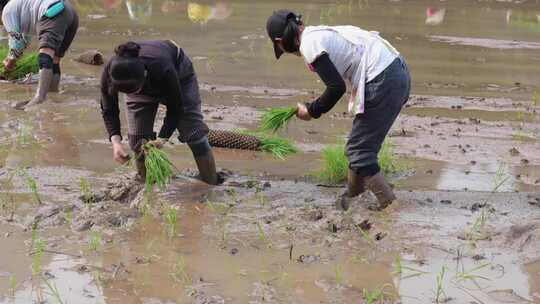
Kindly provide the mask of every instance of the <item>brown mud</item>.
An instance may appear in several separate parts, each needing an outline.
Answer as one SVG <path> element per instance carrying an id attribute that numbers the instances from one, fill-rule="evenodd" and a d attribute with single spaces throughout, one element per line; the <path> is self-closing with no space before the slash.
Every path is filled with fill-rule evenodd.
<path id="1" fill-rule="evenodd" d="M 382 291 L 385 303 L 436 303 L 437 278 L 443 267 L 447 269 L 441 281 L 439 301 L 451 303 L 540 303 L 540 144 L 538 140 L 540 129 L 540 58 L 537 51 L 539 25 L 531 17 L 540 14 L 538 1 L 449 1 L 376 1 L 303 2 L 181 1 L 75 1 L 81 16 L 81 30 L 62 67 L 65 74 L 62 91 L 41 108 L 29 113 L 13 110 L 11 104 L 32 97 L 34 85 L 0 84 L 0 184 L 0 303 L 56 303 L 55 290 L 63 303 L 366 303 L 366 292 Z M 213 130 L 256 129 L 263 109 L 312 100 L 322 87 L 297 57 L 285 57 L 276 63 L 262 24 L 271 11 L 283 5 L 302 11 L 308 24 L 350 23 L 381 31 L 404 55 L 413 73 L 413 94 L 389 136 L 395 151 L 406 170 L 390 177 L 401 200 L 382 213 L 366 209 L 374 198 L 366 192 L 345 213 L 334 208 L 334 201 L 344 188 L 319 185 L 312 175 L 321 165 L 321 149 L 346 139 L 352 121 L 342 100 L 332 112 L 315 122 L 294 121 L 279 135 L 289 137 L 301 151 L 281 162 L 262 152 L 216 149 L 217 165 L 230 171 L 226 184 L 212 188 L 194 179 L 194 163 L 190 150 L 175 139 L 164 148 L 180 172 L 167 191 L 146 196 L 133 181 L 133 169 L 114 164 L 99 112 L 99 68 L 72 61 L 76 55 L 92 48 L 110 56 L 114 45 L 129 39 L 175 39 L 192 58 L 199 77 L 205 119 Z M 38 189 L 32 192 L 32 180 Z"/>

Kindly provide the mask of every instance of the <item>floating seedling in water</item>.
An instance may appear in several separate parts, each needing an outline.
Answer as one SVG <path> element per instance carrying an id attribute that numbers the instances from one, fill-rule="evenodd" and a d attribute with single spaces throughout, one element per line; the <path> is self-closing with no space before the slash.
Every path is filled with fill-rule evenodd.
<path id="1" fill-rule="evenodd" d="M 82 177 L 79 180 L 79 185 L 81 193 L 81 198 L 85 204 L 90 204 L 96 202 L 96 196 L 92 190 L 90 184 L 86 178 Z"/>
<path id="2" fill-rule="evenodd" d="M 385 284 L 380 288 L 376 288 L 372 290 L 371 291 L 365 288 L 363 290 L 363 296 L 365 303 L 366 304 L 376 304 L 380 303 L 381 304 L 385 303 L 385 299 L 389 296 L 390 296 L 390 293 L 385 291 L 387 288 L 391 288 L 391 286 L 387 284 Z"/>
<path id="3" fill-rule="evenodd" d="M 21 177 L 24 177 L 26 183 L 31 193 L 34 200 L 37 204 L 42 204 L 41 198 L 38 189 L 37 181 L 25 170 L 21 168 L 19 170 Z"/>
<path id="4" fill-rule="evenodd" d="M 426 272 L 407 266 L 402 265 L 402 261 L 400 256 L 398 255 L 397 254 L 394 260 L 394 274 L 399 275 L 399 276 L 403 275 L 405 271 L 409 273 L 403 277 L 401 278 L 404 279 L 419 276 L 424 274 L 428 274 L 428 272 Z"/>
<path id="5" fill-rule="evenodd" d="M 7 176 L 4 180 L 3 179 L 1 184 L 3 192 L 1 197 L 0 195 L 0 206 L 1 210 L 7 214 L 8 218 L 8 222 L 12 222 L 14 217 L 17 206 L 12 192 L 13 188 L 13 179 L 15 175 L 14 171 L 8 169 Z"/>
<path id="6" fill-rule="evenodd" d="M 34 275 L 41 274 L 42 259 L 44 251 L 47 245 L 47 241 L 40 238 L 37 238 L 33 243 L 33 247 L 34 251 L 33 254 L 33 259 L 32 270 Z"/>
<path id="7" fill-rule="evenodd" d="M 174 166 L 170 160 L 165 152 L 149 144 L 144 144 L 143 149 L 145 156 L 146 178 L 146 185 L 147 189 L 151 189 L 156 184 L 160 190 L 164 191 L 170 182 L 174 175 Z"/>
<path id="8" fill-rule="evenodd" d="M 272 247 L 272 243 L 266 234 L 259 221 L 255 224 L 257 225 L 257 229 L 259 241 L 260 241 L 268 246 L 269 248 Z"/>
<path id="9" fill-rule="evenodd" d="M 98 250 L 102 245 L 103 244 L 101 235 L 96 231 L 92 231 L 88 242 L 88 246 L 90 251 L 97 252 Z"/>
<path id="10" fill-rule="evenodd" d="M 9 292 L 11 297 L 14 297 L 15 295 L 18 284 L 16 278 L 14 274 L 10 274 L 9 279 Z"/>
<path id="11" fill-rule="evenodd" d="M 489 266 L 489 262 L 484 264 L 480 265 L 469 270 L 461 269 L 461 271 L 457 272 L 453 280 L 455 284 L 459 284 L 466 281 L 470 281 L 474 283 L 480 290 L 481 288 L 478 282 L 476 281 L 481 280 L 490 281 L 490 279 L 484 276 L 477 274 L 477 272 Z"/>
<path id="12" fill-rule="evenodd" d="M 263 116 L 259 130 L 263 132 L 270 132 L 275 133 L 287 125 L 290 121 L 297 113 L 297 107 L 288 107 L 284 108 L 276 108 L 266 111 Z"/>
<path id="13" fill-rule="evenodd" d="M 536 90 L 534 90 L 532 98 L 533 102 L 534 105 L 536 106 L 540 105 L 540 93 Z"/>
<path id="14" fill-rule="evenodd" d="M 493 179 L 493 187 L 492 192 L 496 192 L 510 179 L 510 175 L 507 173 L 507 169 L 505 163 L 501 162 L 497 170 Z"/>
<path id="15" fill-rule="evenodd" d="M 177 235 L 177 217 L 178 213 L 177 209 L 173 206 L 169 204 L 166 204 L 164 208 L 163 215 L 164 218 L 166 222 L 168 229 L 168 234 L 171 238 Z"/>
<path id="16" fill-rule="evenodd" d="M 448 299 L 444 290 L 444 285 L 443 287 L 444 281 L 444 277 L 447 271 L 447 267 L 446 266 L 442 266 L 441 271 L 437 274 L 436 279 L 435 300 L 436 304 L 444 303 L 448 301 Z"/>
<path id="17" fill-rule="evenodd" d="M 42 276 L 42 280 L 43 280 L 47 287 L 47 289 L 46 293 L 50 296 L 55 300 L 56 304 L 64 304 L 64 303 L 60 295 L 60 293 L 56 285 L 56 284 L 50 282 L 44 277 L 46 276 Z"/>
<path id="18" fill-rule="evenodd" d="M 337 285 L 343 285 L 344 280 L 343 275 L 343 271 L 342 267 L 338 264 L 336 264 L 334 269 L 335 281 Z"/>
<path id="19" fill-rule="evenodd" d="M 178 260 L 173 266 L 173 271 L 171 274 L 172 277 L 175 281 L 188 285 L 192 283 L 192 279 L 190 275 L 187 272 L 187 264 L 184 257 L 180 256 Z"/>

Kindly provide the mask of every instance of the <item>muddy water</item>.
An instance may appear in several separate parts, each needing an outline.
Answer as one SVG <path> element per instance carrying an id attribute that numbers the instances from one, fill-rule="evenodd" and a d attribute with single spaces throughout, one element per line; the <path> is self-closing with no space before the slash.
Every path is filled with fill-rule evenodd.
<path id="1" fill-rule="evenodd" d="M 65 75 L 64 92 L 50 95 L 51 102 L 38 112 L 24 113 L 10 109 L 10 103 L 32 97 L 33 86 L 1 83 L 0 96 L 1 179 L 6 178 L 6 168 L 23 168 L 37 180 L 45 204 L 57 204 L 67 208 L 41 226 L 36 234 L 48 244 L 42 260 L 42 276 L 32 276 L 32 232 L 28 225 L 41 208 L 35 204 L 23 178 L 15 181 L 14 189 L 3 188 L 0 233 L 0 303 L 56 302 L 44 280 L 55 285 L 64 303 L 349 303 L 362 301 L 364 290 L 383 289 L 387 302 L 430 303 L 435 299 L 436 277 L 443 266 L 449 267 L 443 283 L 445 293 L 457 303 L 540 303 L 538 229 L 514 227 L 520 223 L 540 227 L 536 195 L 540 181 L 538 162 L 540 58 L 538 53 L 540 2 L 400 1 L 276 2 L 250 1 L 75 1 L 81 16 L 81 30 L 63 67 Z M 217 198 L 208 198 L 209 188 L 184 177 L 175 182 L 169 193 L 155 200 L 151 214 L 134 216 L 128 206 L 109 201 L 85 208 L 79 200 L 79 177 L 87 178 L 94 189 L 100 189 L 118 174 L 99 114 L 98 79 L 101 69 L 69 61 L 75 53 L 96 47 L 110 57 L 114 45 L 129 39 L 175 39 L 193 59 L 201 84 L 205 117 L 212 129 L 256 128 L 262 109 L 311 100 L 323 88 L 313 73 L 309 73 L 300 59 L 288 56 L 276 62 L 263 25 L 271 10 L 287 6 L 303 13 L 307 24 L 352 24 L 379 31 L 403 53 L 413 74 L 413 98 L 390 134 L 398 156 L 406 162 L 408 171 L 394 181 L 412 205 L 382 215 L 370 213 L 360 202 L 351 213 L 341 214 L 332 205 L 340 189 L 328 189 L 293 181 L 318 169 L 323 146 L 345 140 L 351 124 L 343 100 L 329 115 L 315 122 L 293 122 L 281 135 L 291 138 L 302 151 L 282 162 L 257 152 L 216 150 L 217 165 L 239 172 L 231 181 L 266 180 L 273 186 L 262 195 L 234 185 L 216 189 Z M 460 240 L 458 235 L 475 225 L 479 211 L 470 211 L 476 202 L 496 209 L 487 224 L 494 233 L 489 241 L 479 239 L 473 251 L 470 240 Z M 195 167 L 189 149 L 177 142 L 165 148 L 180 170 Z M 160 205 L 165 200 L 178 209 L 177 235 L 169 237 Z M 124 219 L 120 227 L 103 224 L 98 219 L 112 216 Z M 481 290 L 470 280 L 460 280 L 465 272 L 477 268 L 476 274 Z M 367 237 L 356 229 L 366 218 L 374 225 Z M 86 217 L 95 222 L 91 232 L 74 228 Z M 396 255 L 412 270 L 396 273 Z M 89 250 L 91 239 L 100 236 L 96 252 Z M 3 204 L 12 194 L 16 207 Z M 231 203 L 234 207 L 224 216 L 220 211 Z M 531 198 L 514 192 L 531 192 Z M 388 236 L 374 242 L 376 234 Z M 495 189 L 502 194 L 488 194 Z M 477 261 L 475 255 L 487 258 Z"/>

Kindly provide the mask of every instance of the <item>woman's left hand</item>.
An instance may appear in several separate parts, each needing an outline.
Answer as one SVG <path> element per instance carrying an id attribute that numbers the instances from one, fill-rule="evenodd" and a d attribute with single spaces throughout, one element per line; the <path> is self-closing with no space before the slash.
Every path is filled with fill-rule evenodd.
<path id="1" fill-rule="evenodd" d="M 3 62 L 4 68 L 6 71 L 10 71 L 14 69 L 16 64 L 16 61 L 12 59 L 6 58 Z"/>
<path id="2" fill-rule="evenodd" d="M 308 110 L 305 104 L 299 103 L 297 105 L 297 111 L 296 115 L 299 119 L 307 121 L 311 120 L 312 118 L 308 111 Z"/>

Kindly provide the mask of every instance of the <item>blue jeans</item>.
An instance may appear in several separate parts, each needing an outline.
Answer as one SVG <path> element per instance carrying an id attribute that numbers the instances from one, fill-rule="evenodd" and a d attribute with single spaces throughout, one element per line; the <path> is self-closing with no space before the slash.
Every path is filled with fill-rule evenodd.
<path id="1" fill-rule="evenodd" d="M 347 143 L 346 152 L 349 162 L 349 167 L 354 170 L 372 165 L 378 163 L 378 154 L 381 148 L 385 138 L 400 112 L 403 106 L 408 100 L 410 94 L 411 84 L 411 78 L 406 64 L 403 58 L 398 57 L 380 74 L 375 78 L 366 84 L 365 91 L 365 112 L 361 114 L 356 115 L 349 138 Z"/>

